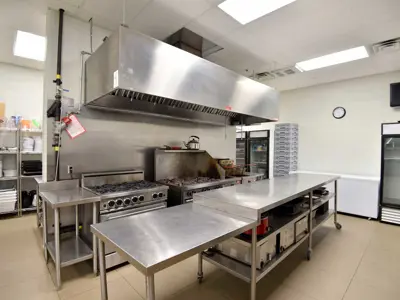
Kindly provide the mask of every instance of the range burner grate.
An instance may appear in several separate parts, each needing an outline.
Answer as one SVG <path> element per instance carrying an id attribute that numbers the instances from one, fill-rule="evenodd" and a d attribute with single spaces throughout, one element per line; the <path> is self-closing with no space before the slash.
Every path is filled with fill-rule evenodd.
<path id="1" fill-rule="evenodd" d="M 152 182 L 141 180 L 140 181 L 126 182 L 121 183 L 117 184 L 103 184 L 105 185 L 86 187 L 89 189 L 99 194 L 104 194 L 120 192 L 132 191 L 160 186 L 161 185 L 153 182 Z"/>
<path id="2" fill-rule="evenodd" d="M 160 183 L 177 186 L 182 186 L 189 185 L 206 183 L 211 182 L 215 182 L 220 180 L 220 179 L 205 177 L 196 177 L 192 178 L 180 178 L 164 179 L 159 181 Z"/>

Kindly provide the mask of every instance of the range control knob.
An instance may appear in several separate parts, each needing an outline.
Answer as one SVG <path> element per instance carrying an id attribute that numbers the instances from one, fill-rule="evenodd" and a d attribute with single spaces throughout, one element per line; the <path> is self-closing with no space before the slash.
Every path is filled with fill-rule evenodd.
<path id="1" fill-rule="evenodd" d="M 139 197 L 139 201 L 143 201 L 144 200 L 144 196 L 142 195 L 140 196 Z"/>
<path id="2" fill-rule="evenodd" d="M 132 198 L 132 200 L 134 203 L 138 201 L 138 196 L 137 198 L 136 196 Z"/>
<path id="3" fill-rule="evenodd" d="M 160 198 L 164 196 L 164 195 L 161 191 L 159 194 L 158 192 L 158 197 L 160 197 Z"/>
<path id="4" fill-rule="evenodd" d="M 159 194 L 155 193 L 152 195 L 153 199 L 155 199 L 159 196 L 157 195 Z"/>
<path id="5" fill-rule="evenodd" d="M 113 207 L 115 206 L 115 201 L 114 200 L 110 200 L 109 202 L 108 200 L 108 206 L 112 208 Z"/>
<path id="6" fill-rule="evenodd" d="M 121 200 L 120 198 L 116 200 L 116 205 L 117 207 L 122 206 L 123 203 L 122 198 Z"/>
<path id="7" fill-rule="evenodd" d="M 124 201 L 124 205 L 129 205 L 131 201 L 130 198 L 125 198 Z"/>

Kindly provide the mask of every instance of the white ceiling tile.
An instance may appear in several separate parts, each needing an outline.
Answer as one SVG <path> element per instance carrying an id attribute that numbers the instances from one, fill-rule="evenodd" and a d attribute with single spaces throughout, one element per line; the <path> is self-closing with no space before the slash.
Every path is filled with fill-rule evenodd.
<path id="1" fill-rule="evenodd" d="M 242 26 L 242 25 L 233 19 L 218 8 L 212 8 L 185 26 L 195 32 L 209 39 L 213 39 L 214 40 L 229 33 Z"/>
<path id="2" fill-rule="evenodd" d="M 106 27 L 112 26 L 114 28 L 109 28 L 115 30 L 118 25 L 123 23 L 123 0 L 114 0 L 110 1 L 102 0 L 85 0 L 84 4 L 81 8 L 78 14 L 82 15 L 84 14 L 93 17 L 94 22 L 97 18 L 98 19 L 96 23 L 99 23 Z M 149 2 L 149 0 L 126 0 L 125 15 L 125 22 L 127 23 L 138 15 L 142 10 Z"/>

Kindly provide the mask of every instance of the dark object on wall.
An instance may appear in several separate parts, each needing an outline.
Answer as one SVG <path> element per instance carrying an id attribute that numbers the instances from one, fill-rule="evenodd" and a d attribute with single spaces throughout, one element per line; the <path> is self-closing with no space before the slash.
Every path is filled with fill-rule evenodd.
<path id="1" fill-rule="evenodd" d="M 400 106 L 400 82 L 396 83 L 394 83 L 390 84 L 390 106 L 392 107 L 396 107 Z"/>

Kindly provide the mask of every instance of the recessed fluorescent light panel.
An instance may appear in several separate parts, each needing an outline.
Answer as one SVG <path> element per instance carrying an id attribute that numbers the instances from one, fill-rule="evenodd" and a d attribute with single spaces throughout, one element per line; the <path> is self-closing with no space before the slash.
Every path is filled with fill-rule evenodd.
<path id="1" fill-rule="evenodd" d="M 361 45 L 361 47 L 354 48 L 319 57 L 298 63 L 294 66 L 298 69 L 302 71 L 308 71 L 322 68 L 330 66 L 344 63 L 361 59 L 369 57 L 369 55 L 365 47 Z"/>
<path id="2" fill-rule="evenodd" d="M 16 39 L 14 46 L 14 55 L 17 56 L 35 60 L 40 61 L 45 61 L 46 51 L 46 39 L 45 37 L 26 32 L 22 31 L 17 31 Z"/>
<path id="3" fill-rule="evenodd" d="M 218 5 L 218 7 L 242 24 L 246 24 L 252 21 L 281 8 L 297 0 L 227 0 L 222 3 Z"/>

